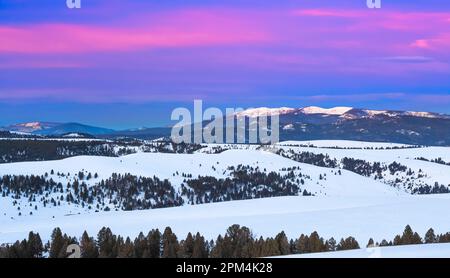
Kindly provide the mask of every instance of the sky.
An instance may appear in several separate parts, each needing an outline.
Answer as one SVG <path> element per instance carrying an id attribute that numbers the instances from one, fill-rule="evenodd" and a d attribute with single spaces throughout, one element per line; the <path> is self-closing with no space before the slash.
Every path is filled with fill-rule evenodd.
<path id="1" fill-rule="evenodd" d="M 119 129 L 127 128 L 161 126 L 170 124 L 171 111 L 177 107 L 193 108 L 193 99 L 202 99 L 205 107 L 260 107 L 349 106 L 361 108 L 411 110 L 450 113 L 450 0 L 382 0 L 382 9 L 368 9 L 365 0 L 192 0 L 188 1 L 176 0 L 81 0 L 81 9 L 68 9 L 65 0 L 0 0 L 0 126 L 19 122 L 40 121 L 77 122 Z"/>

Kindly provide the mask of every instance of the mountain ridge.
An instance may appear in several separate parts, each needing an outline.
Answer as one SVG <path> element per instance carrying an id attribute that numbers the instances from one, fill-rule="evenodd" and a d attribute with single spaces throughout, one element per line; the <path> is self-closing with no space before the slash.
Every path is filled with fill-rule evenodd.
<path id="1" fill-rule="evenodd" d="M 342 116 L 347 114 L 364 113 L 368 116 L 378 115 L 382 114 L 390 116 L 404 115 L 411 116 L 420 117 L 437 118 L 441 118 L 450 119 L 450 115 L 435 112 L 415 111 L 389 110 L 383 110 L 369 109 L 350 107 L 344 106 L 340 106 L 328 108 L 324 108 L 316 106 L 306 106 L 308 107 L 295 108 L 289 107 L 271 108 L 265 107 L 253 108 L 247 109 L 241 112 L 235 113 L 235 115 L 242 116 L 255 116 L 267 114 L 268 115 L 284 115 L 294 113 L 299 113 L 312 115 L 315 114 L 334 115 L 337 116 L 337 115 Z"/>
<path id="2" fill-rule="evenodd" d="M 81 133 L 90 134 L 95 136 L 114 132 L 114 130 L 105 128 L 88 125 L 72 122 L 65 123 L 37 121 L 32 122 L 20 123 L 4 127 L 0 129 L 6 131 L 20 133 L 36 135 L 62 135 L 70 133 Z"/>
<path id="3" fill-rule="evenodd" d="M 287 107 L 273 108 L 264 107 L 248 109 L 235 113 L 235 117 L 242 116 L 248 119 L 264 115 L 279 115 L 280 129 L 280 140 L 312 140 L 331 139 L 403 143 L 417 145 L 435 145 L 439 146 L 450 145 L 450 115 L 440 113 L 392 110 L 381 110 L 365 109 L 342 106 L 327 108 L 310 106 L 301 108 L 291 108 Z M 31 122 L 13 125 L 3 129 L 14 132 L 28 132 L 35 135 L 58 136 L 69 133 L 76 133 L 89 134 L 102 138 L 121 138 L 126 137 L 140 139 L 153 139 L 171 136 L 171 127 L 162 127 L 116 130 L 73 123 Z M 209 124 L 206 120 L 203 125 Z"/>

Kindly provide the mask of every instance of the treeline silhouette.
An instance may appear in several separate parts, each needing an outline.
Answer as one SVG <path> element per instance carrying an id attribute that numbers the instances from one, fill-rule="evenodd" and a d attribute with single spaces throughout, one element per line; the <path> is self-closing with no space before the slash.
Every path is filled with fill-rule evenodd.
<path id="1" fill-rule="evenodd" d="M 100 230 L 95 238 L 84 232 L 80 239 L 66 235 L 58 227 L 53 230 L 50 241 L 43 244 L 39 234 L 30 232 L 28 238 L 11 244 L 0 247 L 0 258 L 68 258 L 67 250 L 70 245 L 75 244 L 79 245 L 82 258 L 248 258 L 337 251 L 359 249 L 360 245 L 354 237 L 343 238 L 338 242 L 333 238 L 326 240 L 315 231 L 309 235 L 301 234 L 298 238 L 289 240 L 284 232 L 281 232 L 274 237 L 263 238 L 263 237 L 256 238 L 250 229 L 244 226 L 231 225 L 224 235 L 219 235 L 216 240 L 208 240 L 199 233 L 194 234 L 190 233 L 181 241 L 169 226 L 162 233 L 157 229 L 150 230 L 146 235 L 142 232 L 134 239 L 114 234 L 110 229 L 105 227 Z M 366 247 L 406 245 L 413 244 L 450 243 L 450 233 L 436 235 L 433 229 L 429 229 L 423 239 L 407 225 L 402 234 L 397 236 L 391 241 L 383 240 L 379 244 L 370 239 Z"/>

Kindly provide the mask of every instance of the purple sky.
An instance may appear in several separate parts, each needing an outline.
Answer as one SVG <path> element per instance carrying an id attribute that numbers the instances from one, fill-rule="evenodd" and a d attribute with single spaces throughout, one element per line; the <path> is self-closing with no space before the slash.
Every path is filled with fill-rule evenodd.
<path id="1" fill-rule="evenodd" d="M 364 0 L 333 1 L 327 0 L 268 1 L 244 0 L 202 1 L 82 0 L 82 8 L 78 10 L 65 8 L 65 0 L 7 0 L 0 2 L 0 108 L 2 112 L 0 126 L 15 122 L 40 120 L 53 121 L 76 121 L 116 128 L 159 125 L 169 123 L 171 109 L 181 105 L 190 107 L 195 98 L 203 99 L 206 106 L 233 107 L 270 106 L 287 106 L 298 107 L 310 105 L 334 106 L 343 105 L 369 108 L 423 110 L 450 113 L 450 2 L 445 0 L 417 1 L 383 1 L 382 9 L 372 10 L 367 8 Z"/>

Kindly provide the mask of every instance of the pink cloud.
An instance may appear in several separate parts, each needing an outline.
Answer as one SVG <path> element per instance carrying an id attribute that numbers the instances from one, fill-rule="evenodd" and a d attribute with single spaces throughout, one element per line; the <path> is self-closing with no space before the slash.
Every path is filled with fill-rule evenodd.
<path id="1" fill-rule="evenodd" d="M 361 9 L 357 10 L 331 9 L 302 9 L 298 10 L 293 10 L 290 14 L 301 17 L 321 17 L 351 19 L 348 23 L 351 27 L 350 30 L 365 29 L 367 30 L 375 26 L 379 28 L 397 30 L 410 31 L 425 30 L 438 27 L 448 30 L 448 25 L 450 14 L 450 12 L 407 12 L 396 10 Z M 341 28 L 342 24 L 337 26 Z"/>
<path id="2" fill-rule="evenodd" d="M 301 16 L 326 17 L 341 17 L 352 18 L 356 18 L 364 16 L 360 11 L 341 10 L 335 9 L 302 9 L 300 10 L 295 10 L 291 13 L 294 15 Z"/>
<path id="3" fill-rule="evenodd" d="M 122 67 L 152 64 L 159 68 L 176 65 L 192 68 L 203 63 L 203 67 L 213 64 L 249 67 L 258 69 L 296 71 L 328 71 L 359 73 L 406 73 L 419 70 L 446 72 L 449 68 L 443 55 L 450 45 L 449 13 L 425 12 L 405 12 L 389 10 L 374 11 L 367 9 L 356 10 L 326 9 L 286 10 L 228 9 L 184 9 L 184 10 L 157 12 L 150 14 L 136 13 L 130 18 L 119 18 L 114 24 L 106 25 L 53 23 L 24 26 L 0 26 L 0 54 L 20 53 L 15 61 L 4 63 L 1 67 L 49 67 L 110 66 L 115 63 Z M 192 55 L 179 55 L 173 62 L 172 57 L 153 55 L 149 52 L 144 57 L 138 54 L 136 60 L 114 57 L 97 57 L 97 52 L 132 52 L 140 50 L 159 48 L 184 48 L 205 47 Z M 394 61 L 377 61 L 378 58 L 398 56 L 429 56 L 436 59 L 433 63 L 429 62 L 418 65 L 409 65 L 403 62 L 394 66 Z M 22 53 L 32 58 L 27 61 L 21 58 Z M 211 46 L 221 46 L 207 53 Z M 35 56 L 45 56 L 45 59 L 35 59 Z M 94 53 L 91 57 L 85 53 Z"/>
<path id="4" fill-rule="evenodd" d="M 191 11 L 189 12 L 176 12 L 156 17 L 159 22 L 154 19 L 151 15 L 147 15 L 148 20 L 135 25 L 124 22 L 120 25 L 128 27 L 110 27 L 56 23 L 14 27 L 0 26 L 0 52 L 29 53 L 77 53 L 101 51 L 122 51 L 151 48 L 166 47 L 182 47 L 241 44 L 268 41 L 270 35 L 252 25 L 246 18 L 240 16 L 202 11 Z"/>
<path id="5" fill-rule="evenodd" d="M 439 34 L 431 38 L 425 39 L 419 39 L 415 41 L 411 44 L 412 47 L 425 49 L 434 50 L 438 50 L 440 49 L 447 52 L 450 47 L 450 31 L 449 33 Z"/>
<path id="6" fill-rule="evenodd" d="M 419 39 L 415 41 L 411 44 L 411 46 L 419 48 L 430 48 L 430 44 L 429 44 L 428 40 L 423 39 Z"/>

